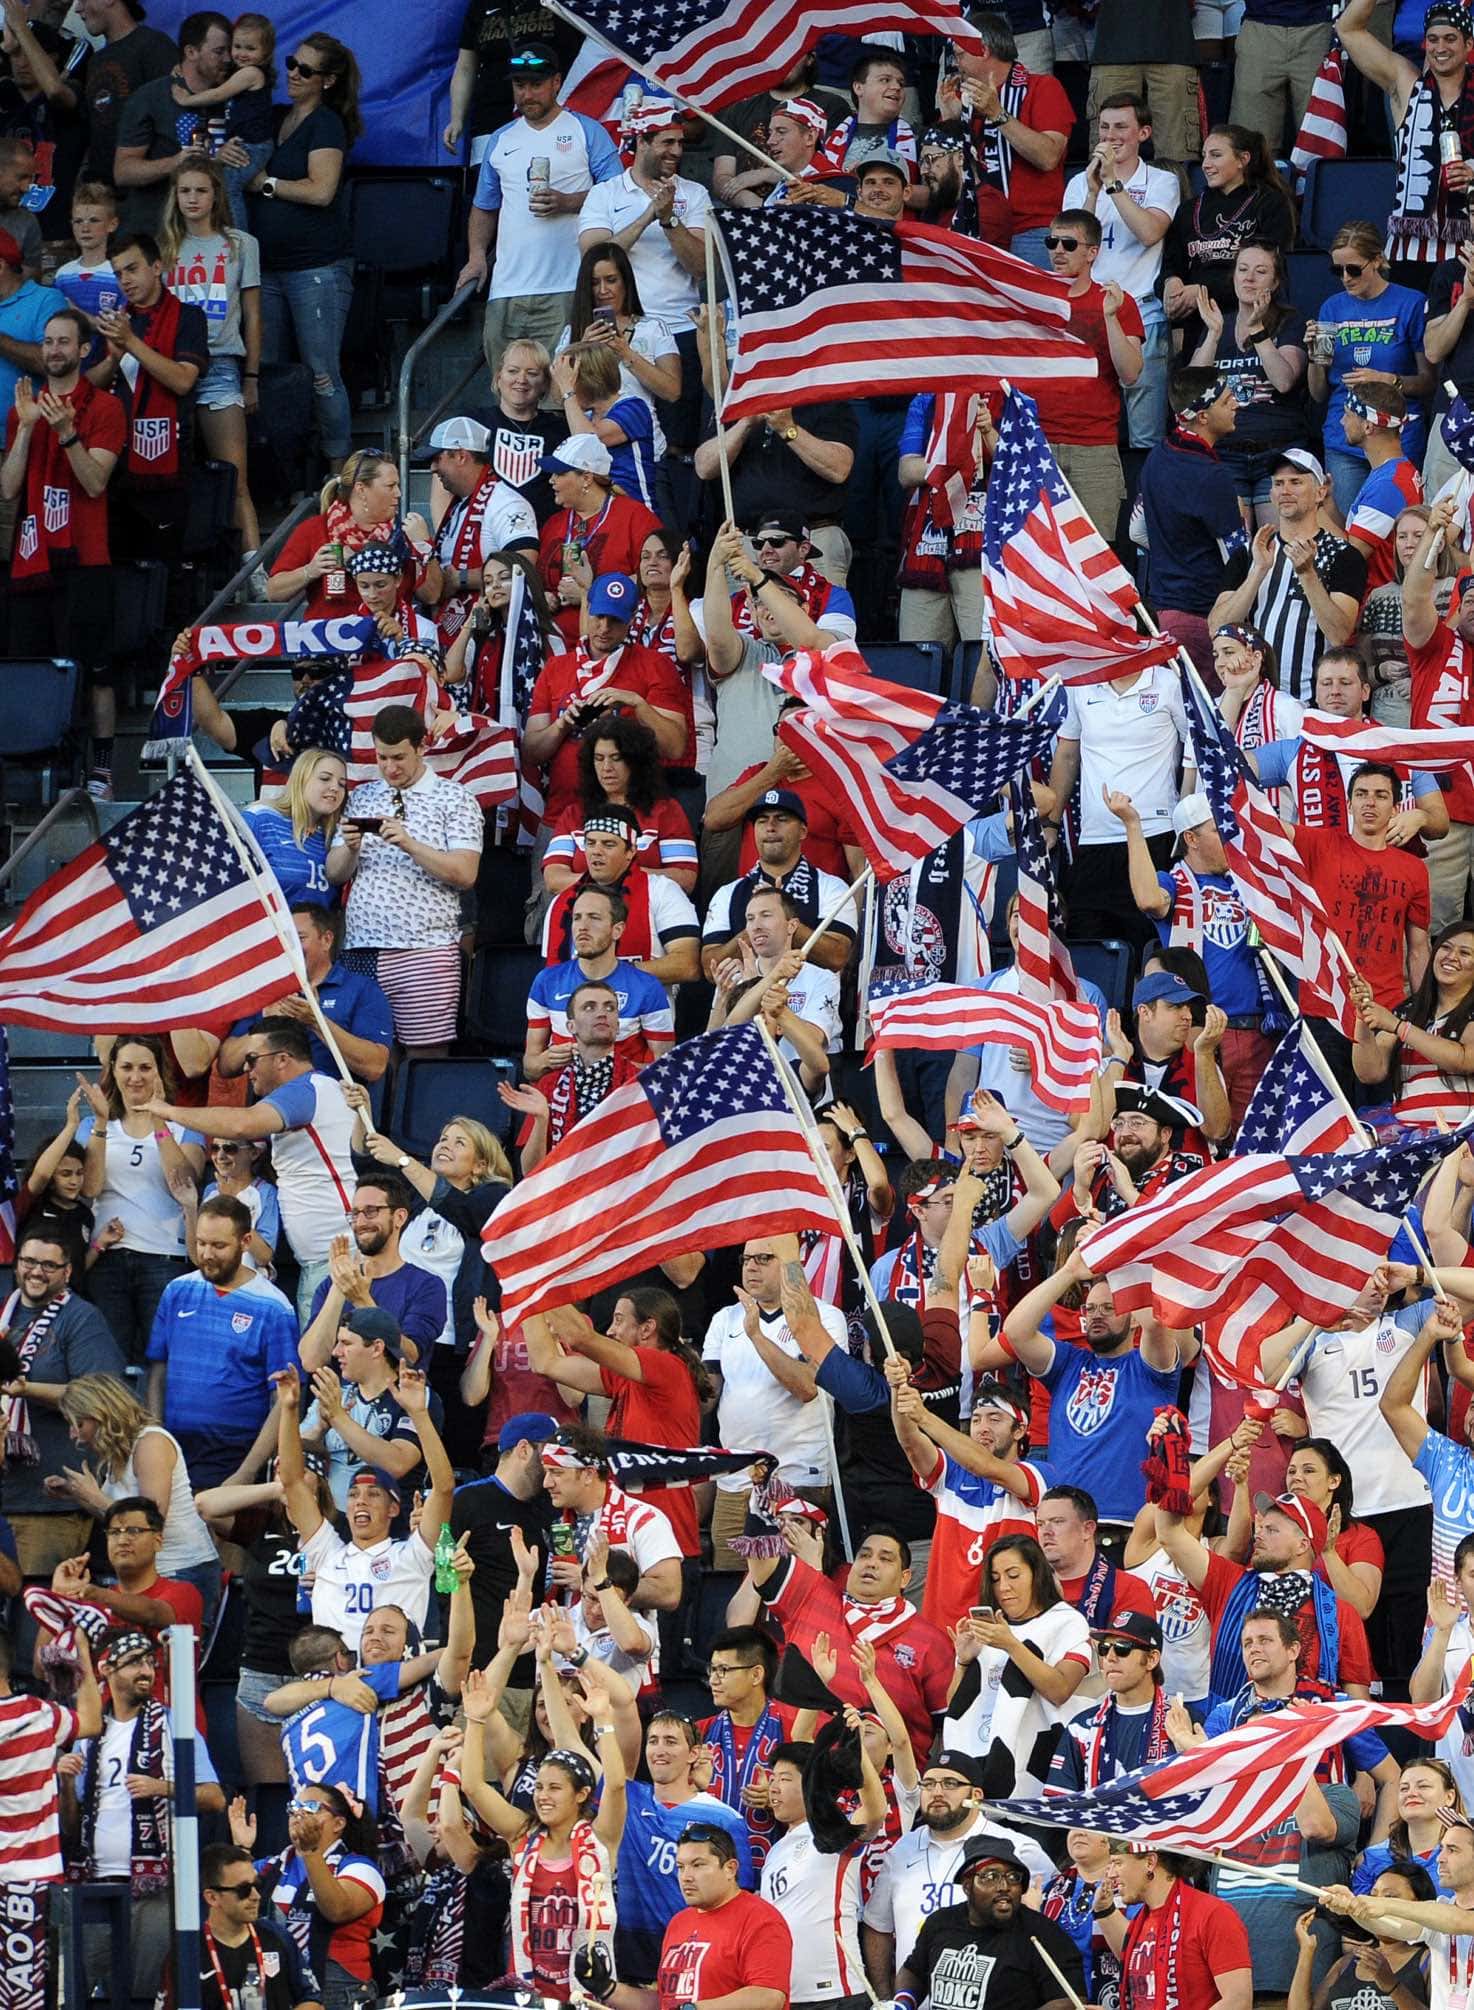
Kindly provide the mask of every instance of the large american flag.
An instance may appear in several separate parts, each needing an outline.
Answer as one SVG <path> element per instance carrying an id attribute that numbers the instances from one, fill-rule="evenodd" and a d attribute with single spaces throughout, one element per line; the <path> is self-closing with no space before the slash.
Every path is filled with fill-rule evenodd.
<path id="1" fill-rule="evenodd" d="M 262 902 L 270 902 L 290 938 L 295 932 L 273 875 L 249 877 L 207 792 L 191 773 L 181 773 L 35 892 L 0 941 L 0 1021 L 66 1032 L 166 1032 L 181 1025 L 212 1027 L 233 1022 L 298 989 L 298 974 Z"/>
<path id="2" fill-rule="evenodd" d="M 579 0 L 557 7 L 640 73 L 701 109 L 711 111 L 768 90 L 775 80 L 789 76 L 822 36 L 833 33 L 861 38 L 877 23 L 869 0 L 809 0 L 797 7 L 788 0 Z M 897 0 L 885 16 L 885 26 L 924 36 L 942 36 L 974 52 L 981 46 L 977 32 L 959 11 L 936 0 Z"/>
<path id="3" fill-rule="evenodd" d="M 1095 1274 L 1108 1277 L 1118 1311 L 1151 1308 L 1163 1323 L 1178 1331 L 1234 1310 L 1265 1285 L 1253 1323 L 1225 1355 L 1249 1380 L 1254 1348 L 1293 1317 L 1306 1317 L 1317 1325 L 1332 1325 L 1349 1310 L 1387 1250 L 1422 1182 L 1474 1128 L 1468 1125 L 1448 1136 L 1426 1135 L 1351 1154 L 1290 1155 L 1249 1151 L 1175 1182 L 1155 1199 L 1135 1206 L 1094 1234 L 1084 1246 Z"/>
<path id="4" fill-rule="evenodd" d="M 426 738 L 421 751 L 429 770 L 466 788 L 486 812 L 512 801 L 518 794 L 518 739 L 510 728 L 478 714 L 467 714 L 434 739 Z M 429 721 L 438 705 L 434 681 L 419 661 L 409 658 L 387 662 L 369 661 L 357 668 L 345 706 L 352 732 L 348 762 L 349 787 L 375 780 L 378 774 L 372 730 L 374 716 L 387 705 L 410 705 Z"/>
<path id="5" fill-rule="evenodd" d="M 1092 1005 L 1061 1000 L 1039 1001 L 1000 991 L 984 991 L 961 985 L 936 984 L 871 1002 L 870 1014 L 872 1034 L 867 1061 L 877 1049 L 913 1047 L 949 1052 L 979 1044 L 1000 1044 L 1025 1050 L 1030 1056 L 1032 1086 L 1040 1099 L 1061 1112 L 1074 1113 L 1088 1108 L 1091 1086 L 1102 1060 L 1102 1034 L 1099 1015 Z"/>
<path id="6" fill-rule="evenodd" d="M 1299 854 L 1263 789 L 1253 780 L 1238 746 L 1197 677 L 1184 677 L 1183 692 L 1200 788 L 1208 797 L 1230 870 L 1245 908 L 1266 943 L 1315 994 L 1315 998 L 1348 1038 L 1356 1037 L 1355 1011 L 1324 908 Z"/>
<path id="7" fill-rule="evenodd" d="M 1015 679 L 1058 677 L 1070 685 L 1124 677 L 1176 657 L 1178 645 L 1170 636 L 1142 636 L 1130 616 L 1139 599 L 1138 590 L 1069 488 L 1044 437 L 1034 400 L 1012 390 L 1005 402 L 984 502 L 983 567 L 988 642 L 1002 672 Z"/>
<path id="8" fill-rule="evenodd" d="M 1298 1702 L 1259 1715 L 1203 1744 L 1105 1782 L 1084 1794 L 1046 1790 L 1043 1800 L 989 1803 L 993 1818 L 1079 1828 L 1160 1849 L 1229 1851 L 1262 1835 L 1293 1813 L 1323 1759 L 1356 1734 L 1395 1725 L 1413 1737 L 1437 1740 L 1453 1722 L 1471 1683 L 1466 1665 L 1450 1693 L 1432 1704 L 1416 1705 L 1348 1698 Z"/>
<path id="9" fill-rule="evenodd" d="M 19 1182 L 15 1159 L 14 1107 L 9 1075 L 8 1044 L 4 1030 L 0 1026 L 0 1265 L 11 1265 L 15 1256 L 16 1204 L 19 1192 Z"/>
<path id="10" fill-rule="evenodd" d="M 1055 998 L 1079 1002 L 1082 996 L 1071 953 L 1066 945 L 1063 909 L 1057 889 L 1053 863 L 1027 776 L 1011 781 L 1009 791 L 1017 865 L 1017 961 L 1021 996 L 1044 1000 Z"/>
<path id="11" fill-rule="evenodd" d="M 483 1254 L 501 1284 L 503 1321 L 510 1324 L 592 1295 L 670 1254 L 728 1245 L 753 1236 L 805 1230 L 836 1234 L 837 1219 L 810 1150 L 756 1026 L 748 1025 L 694 1037 L 651 1065 L 584 1117 L 492 1217 L 483 1233 Z"/>
<path id="12" fill-rule="evenodd" d="M 877 760 L 885 761 L 908 746 L 939 718 L 946 705 L 943 698 L 884 679 L 873 673 L 858 646 L 842 640 L 823 652 L 800 651 L 762 666 L 766 677 L 786 692 L 802 699 L 812 715 L 865 728 L 869 749 Z"/>
<path id="13" fill-rule="evenodd" d="M 1474 761 L 1474 729 L 1445 728 L 1400 730 L 1381 726 L 1367 719 L 1344 719 L 1310 709 L 1304 714 L 1300 736 L 1316 747 L 1360 761 L 1381 761 L 1405 770 L 1417 768 L 1441 772 Z"/>
<path id="14" fill-rule="evenodd" d="M 1008 375 L 1025 382 L 1093 377 L 1098 371 L 1093 353 L 1069 330 L 1069 285 L 992 246 L 906 219 L 893 226 L 833 206 L 803 205 L 723 211 L 721 222 L 737 314 L 737 349 L 723 406 L 724 420 L 761 416 L 780 407 L 993 382 Z"/>

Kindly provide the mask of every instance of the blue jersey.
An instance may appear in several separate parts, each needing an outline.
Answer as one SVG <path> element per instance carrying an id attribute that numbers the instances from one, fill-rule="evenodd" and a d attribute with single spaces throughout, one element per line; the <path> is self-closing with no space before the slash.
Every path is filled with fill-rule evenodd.
<path id="1" fill-rule="evenodd" d="M 1155 1371 L 1134 1347 L 1125 1355 L 1104 1361 L 1088 1349 L 1055 1342 L 1053 1361 L 1040 1379 L 1051 1394 L 1049 1453 L 1042 1463 L 1052 1485 L 1079 1481 L 1084 1474 L 1104 1520 L 1130 1523 L 1145 1501 L 1145 1485 L 1140 1470 L 1145 1436 L 1158 1407 L 1175 1402 L 1180 1370 Z"/>
<path id="2" fill-rule="evenodd" d="M 164 1425 L 184 1443 L 192 1466 L 203 1461 L 204 1454 L 246 1447 L 254 1440 L 273 1403 L 272 1375 L 297 1365 L 299 1326 L 291 1302 L 259 1273 L 235 1290 L 221 1291 L 196 1271 L 170 1281 L 158 1304 L 147 1349 L 148 1361 L 166 1363 Z"/>
<path id="3" fill-rule="evenodd" d="M 346 1789 L 365 1803 L 370 1814 L 377 1815 L 379 1768 L 379 1736 L 377 1716 L 356 1711 L 325 1696 L 299 1711 L 282 1726 L 281 1742 L 294 1789 L 309 1785 L 330 1785 Z M 390 1662 L 356 1669 L 355 1673 L 385 1703 L 399 1696 L 402 1663 Z"/>
<path id="4" fill-rule="evenodd" d="M 692 1822 L 709 1822 L 729 1831 L 738 1851 L 739 1885 L 750 1891 L 755 1885 L 746 1817 L 707 1792 L 673 1806 L 659 1800 L 649 1782 L 630 1781 L 627 1787 L 627 1815 L 616 1863 L 618 1898 L 617 1960 L 621 1973 L 653 1981 L 658 1973 L 661 1944 L 667 1924 L 685 1905 L 676 1877 L 676 1850 L 680 1835 Z"/>
<path id="5" fill-rule="evenodd" d="M 326 839 L 321 830 L 311 832 L 299 842 L 291 817 L 271 806 L 252 805 L 241 812 L 290 906 L 308 901 L 328 908 L 337 905 L 337 891 L 326 879 Z"/>

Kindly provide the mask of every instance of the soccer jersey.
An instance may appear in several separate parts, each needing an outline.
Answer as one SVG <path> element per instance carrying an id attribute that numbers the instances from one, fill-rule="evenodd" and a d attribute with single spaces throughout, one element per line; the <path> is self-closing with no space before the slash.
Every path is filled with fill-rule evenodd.
<path id="1" fill-rule="evenodd" d="M 298 1712 L 282 1726 L 281 1741 L 293 1787 L 328 1785 L 346 1789 L 366 1804 L 371 1815 L 378 1816 L 379 1730 L 377 1714 L 364 1714 L 326 1695 Z M 383 1702 L 398 1696 L 401 1664 L 392 1662 L 355 1670 L 357 1677 L 368 1685 Z"/>
<path id="2" fill-rule="evenodd" d="M 862 1912 L 865 1925 L 894 1937 L 894 1970 L 909 1965 L 911 1953 L 924 1921 L 939 1910 L 965 1902 L 966 1895 L 958 1879 L 965 1843 L 974 1836 L 1007 1841 L 1017 1850 L 1032 1877 L 1047 1883 L 1055 1867 L 1032 1836 L 1022 1829 L 1007 1829 L 979 1815 L 966 1827 L 939 1837 L 923 1824 L 900 1838 L 888 1855 Z"/>
<path id="3" fill-rule="evenodd" d="M 299 1331 L 295 1312 L 285 1295 L 257 1273 L 237 1289 L 223 1292 L 196 1271 L 170 1281 L 160 1299 L 147 1348 L 148 1361 L 166 1363 L 164 1423 L 186 1446 L 191 1463 L 198 1463 L 201 1453 L 251 1445 L 272 1405 L 271 1375 L 297 1366 Z"/>
<path id="4" fill-rule="evenodd" d="M 1027 1484 L 1027 1495 L 1022 1499 L 1004 1487 L 964 1469 L 953 1458 L 938 1451 L 932 1471 L 924 1478 L 917 1475 L 916 1484 L 934 1497 L 937 1515 L 921 1610 L 925 1618 L 941 1628 L 956 1627 L 970 1607 L 980 1602 L 979 1587 L 982 1567 L 990 1546 L 1007 1535 L 1035 1535 L 1037 1505 L 1047 1483 L 1039 1468 L 1023 1461 L 1017 1467 Z"/>
<path id="5" fill-rule="evenodd" d="M 350 1146 L 355 1116 L 343 1099 L 340 1082 L 313 1071 L 288 1081 L 263 1099 L 277 1110 L 287 1128 L 271 1136 L 271 1159 L 276 1178 L 283 1226 L 296 1261 L 304 1266 L 326 1261 L 333 1237 L 348 1232 L 349 1196 L 356 1182 Z"/>
<path id="6" fill-rule="evenodd" d="M 762 1873 L 762 1895 L 783 1913 L 794 1939 L 790 1992 L 791 2000 L 805 2003 L 841 1999 L 865 1993 L 867 1987 L 860 1955 L 858 1931 L 863 1844 L 859 1839 L 835 1854 L 818 1851 L 808 1821 L 792 1826 L 769 1852 Z"/>
<path id="7" fill-rule="evenodd" d="M 648 972 L 620 958 L 607 978 L 599 979 L 613 990 L 618 1006 L 618 1032 L 615 1050 L 637 1064 L 642 1064 L 674 1040 L 673 1008 L 665 988 Z M 547 965 L 535 974 L 526 1005 L 529 1032 L 545 1031 L 552 1045 L 572 1040 L 567 1008 L 574 989 L 588 980 L 577 958 Z"/>
<path id="8" fill-rule="evenodd" d="M 1103 1520 L 1131 1522 L 1145 1500 L 1145 1487 L 1140 1470 L 1145 1433 L 1159 1407 L 1174 1403 L 1180 1371 L 1152 1369 L 1136 1348 L 1121 1356 L 1104 1360 L 1089 1350 L 1055 1344 L 1049 1366 L 1039 1379 L 1051 1393 L 1050 1442 L 1046 1468 L 1052 1478 L 1069 1479 L 1086 1472 Z"/>
<path id="9" fill-rule="evenodd" d="M 433 1552 L 416 1533 L 402 1540 L 385 1539 L 365 1549 L 343 1540 L 325 1520 L 301 1549 L 313 1574 L 312 1613 L 314 1623 L 340 1631 L 349 1650 L 356 1654 L 365 1618 L 380 1605 L 396 1604 L 416 1626 L 424 1627 L 434 1566 Z"/>
<path id="10" fill-rule="evenodd" d="M 374 1903 L 356 1919 L 337 1926 L 325 1917 L 314 1900 L 305 1862 L 294 1848 L 257 1866 L 259 1871 L 275 1867 L 276 1881 L 269 1897 L 282 1923 L 312 1972 L 328 1979 L 328 1964 L 333 1961 L 362 1983 L 372 1983 L 370 1950 L 373 1934 L 383 1915 L 386 1888 L 380 1870 L 370 1858 L 348 1852 L 340 1838 L 324 1854 L 324 1860 L 338 1881 L 357 1884 L 371 1893 Z"/>
<path id="11" fill-rule="evenodd" d="M 0 1792 L 8 1811 L 0 1846 L 0 1884 L 56 1881 L 64 1874 L 59 1834 L 57 1756 L 78 1734 L 76 1712 L 49 1701 L 26 1696 L 0 1697 Z"/>
<path id="12" fill-rule="evenodd" d="M 740 1885 L 750 1889 L 754 1879 L 747 1824 L 743 1816 L 707 1791 L 674 1805 L 660 1800 L 652 1784 L 634 1779 L 628 1783 L 626 1821 L 617 1859 L 618 1921 L 616 1932 L 616 1965 L 620 1974 L 634 1981 L 651 1981 L 658 1971 L 662 1940 L 667 1924 L 684 1906 L 676 1875 L 676 1853 L 679 1836 L 692 1822 L 709 1822 L 730 1832 L 737 1847 Z"/>

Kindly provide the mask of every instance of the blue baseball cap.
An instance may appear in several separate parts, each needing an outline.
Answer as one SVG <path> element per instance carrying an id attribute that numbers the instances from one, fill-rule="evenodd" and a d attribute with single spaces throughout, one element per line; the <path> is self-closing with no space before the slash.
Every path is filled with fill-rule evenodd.
<path id="1" fill-rule="evenodd" d="M 795 791 L 778 788 L 772 788 L 762 792 L 745 813 L 745 821 L 752 822 L 765 813 L 778 812 L 792 816 L 808 827 L 808 814 L 802 799 Z"/>
<path id="2" fill-rule="evenodd" d="M 354 1487 L 365 1486 L 377 1487 L 386 1493 L 397 1506 L 402 1498 L 399 1482 L 395 1477 L 382 1468 L 364 1465 L 355 1470 L 349 1484 L 350 1493 Z"/>
<path id="3" fill-rule="evenodd" d="M 1165 1001 L 1177 1005 L 1191 1004 L 1202 999 L 1203 994 L 1185 984 L 1181 978 L 1169 972 L 1159 971 L 1143 977 L 1134 988 L 1132 1002 L 1136 1009 L 1149 1003 Z"/>
<path id="4" fill-rule="evenodd" d="M 598 576 L 593 580 L 586 598 L 587 613 L 591 616 L 609 616 L 628 621 L 633 617 L 639 598 L 636 582 L 628 575 L 617 571 Z"/>
<path id="5" fill-rule="evenodd" d="M 562 1426 L 550 1413 L 529 1411 L 514 1414 L 505 1421 L 500 1430 L 497 1441 L 498 1452 L 503 1454 L 514 1449 L 519 1442 L 544 1443 L 556 1436 Z"/>

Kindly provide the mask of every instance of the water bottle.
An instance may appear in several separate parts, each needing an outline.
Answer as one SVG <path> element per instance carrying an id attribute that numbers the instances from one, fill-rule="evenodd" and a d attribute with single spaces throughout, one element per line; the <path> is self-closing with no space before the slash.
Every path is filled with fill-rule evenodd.
<path id="1" fill-rule="evenodd" d="M 296 1598 L 296 1609 L 299 1614 L 310 1617 L 312 1608 L 311 1593 L 307 1583 L 308 1568 L 307 1557 L 299 1550 L 289 1558 L 287 1568 L 297 1581 Z"/>
<path id="2" fill-rule="evenodd" d="M 237 1994 L 239 2010 L 265 2010 L 265 1999 L 259 1970 L 253 1969 L 243 1982 Z"/>
<path id="3" fill-rule="evenodd" d="M 434 1549 L 434 1583 L 436 1592 L 443 1595 L 454 1594 L 459 1582 L 454 1563 L 456 1551 L 456 1541 L 449 1523 L 443 1523 Z"/>

